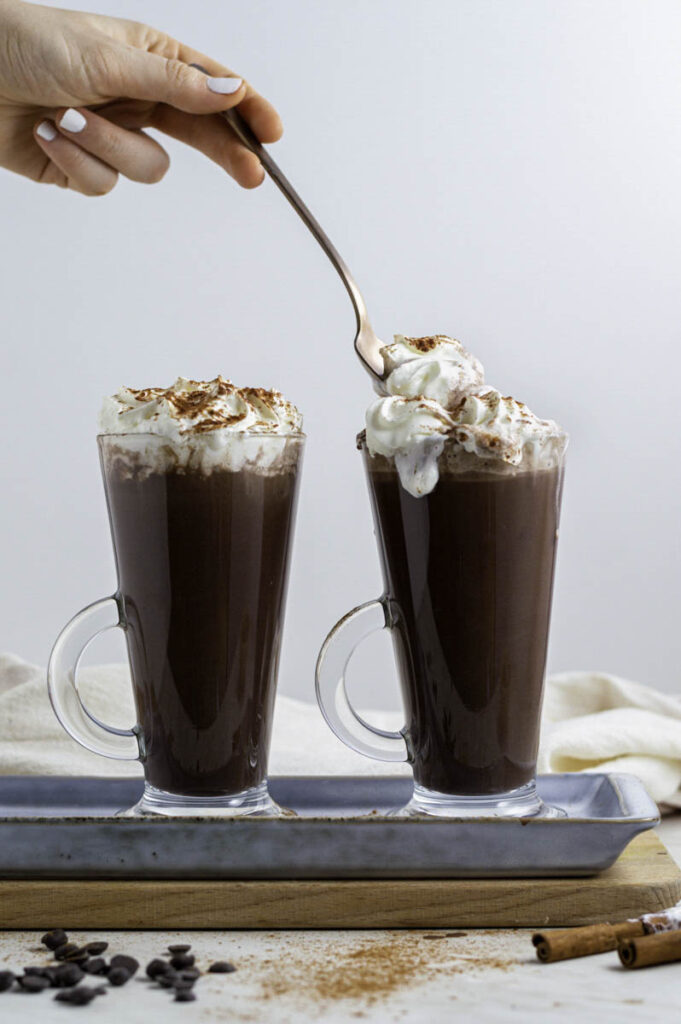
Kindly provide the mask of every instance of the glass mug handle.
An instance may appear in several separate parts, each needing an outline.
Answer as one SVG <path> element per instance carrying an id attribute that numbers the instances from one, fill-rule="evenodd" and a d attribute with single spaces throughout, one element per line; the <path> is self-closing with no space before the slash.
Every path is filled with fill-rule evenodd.
<path id="1" fill-rule="evenodd" d="M 362 604 L 346 614 L 331 630 L 321 648 L 316 667 L 316 696 L 321 711 L 327 723 L 336 736 L 349 747 L 362 755 L 381 761 L 403 762 L 409 759 L 407 743 L 403 732 L 387 731 L 375 728 L 360 717 L 349 702 L 345 679 L 348 665 L 354 652 L 361 642 L 377 630 L 393 627 L 387 599 L 383 598 Z"/>
<path id="2" fill-rule="evenodd" d="M 79 695 L 77 685 L 77 673 L 81 658 L 90 643 L 103 632 L 116 627 L 124 628 L 121 610 L 117 597 L 110 597 L 98 601 L 81 610 L 62 630 L 53 647 L 48 666 L 48 690 L 51 703 L 57 718 L 67 733 L 85 748 L 97 754 L 119 760 L 140 760 L 143 753 L 139 728 L 119 729 L 104 724 L 86 708 Z"/>

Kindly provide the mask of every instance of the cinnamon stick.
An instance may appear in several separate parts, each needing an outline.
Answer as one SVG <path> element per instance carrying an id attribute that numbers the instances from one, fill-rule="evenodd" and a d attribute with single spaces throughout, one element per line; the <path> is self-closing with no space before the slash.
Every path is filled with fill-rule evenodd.
<path id="1" fill-rule="evenodd" d="M 644 923 L 639 919 L 612 924 L 605 923 L 575 928 L 568 928 L 545 933 L 534 933 L 532 940 L 539 960 L 544 963 L 548 963 L 605 952 L 617 949 L 620 942 L 645 934 Z"/>
<path id="2" fill-rule="evenodd" d="M 622 940 L 618 947 L 619 958 L 624 967 L 632 969 L 661 964 L 681 960 L 681 931 L 667 931 L 653 934 L 648 934 L 642 937 L 634 937 Z"/>

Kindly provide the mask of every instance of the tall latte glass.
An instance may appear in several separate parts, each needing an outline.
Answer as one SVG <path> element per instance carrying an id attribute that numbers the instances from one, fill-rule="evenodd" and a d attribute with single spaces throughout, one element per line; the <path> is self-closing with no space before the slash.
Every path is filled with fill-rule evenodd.
<path id="1" fill-rule="evenodd" d="M 101 435 L 98 440 L 118 576 L 117 592 L 83 610 L 65 627 L 54 647 L 48 672 L 49 692 L 57 717 L 73 738 L 92 751 L 117 759 L 139 759 L 144 766 L 145 791 L 136 811 L 169 814 L 258 814 L 277 812 L 267 792 L 267 766 L 299 473 L 304 441 L 299 429 L 283 434 L 262 432 L 268 424 L 256 421 L 256 430 L 194 430 L 174 437 L 138 432 Z M 126 636 L 138 723 L 128 730 L 112 729 L 90 714 L 79 698 L 76 679 L 79 659 L 86 645 L 104 629 L 119 626 Z M 241 414 L 241 396 L 228 392 L 218 410 L 221 416 L 235 406 Z M 205 415 L 216 417 L 214 402 Z"/>
<path id="2" fill-rule="evenodd" d="M 559 431 L 550 421 L 538 421 L 520 405 L 489 391 L 449 411 L 430 400 L 385 398 L 372 408 L 359 443 L 366 471 L 385 587 L 383 596 L 351 611 L 334 627 L 321 650 L 317 670 L 317 695 L 328 724 L 344 742 L 365 755 L 387 761 L 410 761 L 414 776 L 414 795 L 406 813 L 452 816 L 525 815 L 547 813 L 536 792 L 536 765 L 564 462 L 565 436 L 551 436 L 545 444 L 508 444 L 508 426 L 519 407 L 516 433 Z M 386 627 L 392 635 L 406 718 L 405 728 L 395 734 L 375 729 L 359 717 L 349 703 L 345 685 L 346 668 L 356 645 L 373 631 Z M 386 450 L 388 426 L 403 449 L 388 456 L 369 449 L 369 438 Z M 411 451 L 405 449 L 405 424 L 420 432 Z"/>

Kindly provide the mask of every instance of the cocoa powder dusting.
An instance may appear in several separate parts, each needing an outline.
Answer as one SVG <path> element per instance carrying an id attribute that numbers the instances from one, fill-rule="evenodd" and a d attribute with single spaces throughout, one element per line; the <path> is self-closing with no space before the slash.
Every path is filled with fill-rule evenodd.
<path id="1" fill-rule="evenodd" d="M 173 407 L 178 417 L 194 421 L 192 425 L 192 433 L 198 434 L 233 426 L 247 419 L 247 409 L 231 414 L 219 405 L 221 399 L 238 398 L 252 407 L 252 411 L 268 410 L 275 418 L 271 423 L 258 418 L 252 426 L 260 432 L 276 433 L 278 428 L 276 413 L 278 407 L 289 406 L 279 391 L 257 387 L 238 388 L 229 380 L 219 375 L 213 380 L 208 382 L 195 381 L 188 379 L 185 383 L 190 390 L 177 390 L 177 383 L 168 388 L 152 387 L 142 389 L 126 388 L 139 404 L 164 401 Z"/>
<path id="2" fill-rule="evenodd" d="M 308 947 L 300 960 L 288 958 L 285 965 L 279 962 L 272 966 L 263 960 L 266 969 L 261 980 L 261 997 L 268 1000 L 289 996 L 324 1003 L 355 999 L 371 1005 L 402 988 L 426 983 L 436 976 L 474 973 L 481 969 L 511 970 L 513 961 L 496 956 L 485 955 L 475 951 L 475 943 L 465 942 L 470 937 L 464 932 L 425 933 L 410 931 L 399 931 L 361 940 L 349 950 L 331 951 L 320 942 L 321 950 L 313 952 Z M 434 939 L 444 940 L 435 944 Z"/>
<path id="3" fill-rule="evenodd" d="M 426 354 L 436 348 L 440 342 L 441 339 L 446 336 L 440 335 L 431 336 L 414 338 L 409 337 L 405 339 L 410 346 L 420 352 Z"/>

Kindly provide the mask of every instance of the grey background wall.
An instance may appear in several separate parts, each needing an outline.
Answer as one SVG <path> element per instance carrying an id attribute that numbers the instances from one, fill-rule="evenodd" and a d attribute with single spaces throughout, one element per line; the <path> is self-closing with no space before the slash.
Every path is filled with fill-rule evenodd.
<path id="1" fill-rule="evenodd" d="M 235 67 L 278 104 L 287 130 L 275 154 L 345 255 L 363 287 L 379 334 L 452 332 L 481 357 L 490 381 L 565 424 L 572 435 L 549 668 L 599 668 L 679 691 L 679 424 L 681 220 L 681 7 L 671 0 L 324 0 L 196 0 L 103 0 L 83 6 L 156 24 Z M 347 608 L 380 592 L 380 581 L 364 483 L 354 443 L 371 390 L 352 352 L 353 318 L 345 293 L 313 241 L 269 182 L 254 193 L 241 192 L 215 165 L 170 141 L 173 166 L 164 182 L 151 188 L 124 182 L 106 199 L 86 199 L 0 172 L 2 455 L 0 645 L 42 663 L 60 626 L 78 607 L 114 589 L 114 575 L 94 441 L 99 398 L 119 385 L 168 384 L 178 373 L 277 386 L 304 410 L 309 437 L 281 676 L 282 692 L 310 697 L 316 651 L 328 628 Z M 367 706 L 396 701 L 386 646 L 376 640 L 358 659 L 355 686 Z M 123 654 L 103 644 L 92 653 L 94 661 Z"/>

